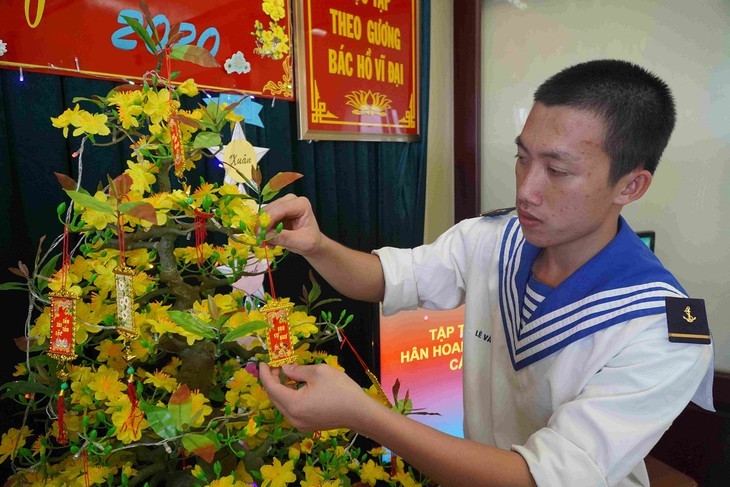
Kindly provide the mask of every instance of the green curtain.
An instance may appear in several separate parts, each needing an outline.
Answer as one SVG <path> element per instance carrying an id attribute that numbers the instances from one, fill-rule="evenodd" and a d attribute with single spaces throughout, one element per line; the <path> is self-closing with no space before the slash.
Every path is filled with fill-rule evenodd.
<path id="1" fill-rule="evenodd" d="M 246 125 L 246 136 L 254 145 L 271 148 L 261 163 L 264 177 L 269 178 L 279 171 L 298 171 L 305 176 L 291 186 L 291 191 L 310 200 L 323 233 L 351 248 L 367 251 L 383 246 L 413 247 L 423 242 L 426 164 L 426 137 L 415 143 L 336 142 L 323 141 L 311 142 L 297 140 L 297 117 L 295 103 L 279 100 L 257 99 L 264 106 L 260 115 L 265 128 Z M 64 139 L 60 130 L 51 126 L 50 118 L 73 106 L 72 98 L 108 92 L 114 84 L 106 81 L 25 72 L 22 81 L 17 70 L 0 70 L 0 270 L 0 282 L 19 279 L 5 270 L 21 261 L 31 266 L 41 236 L 47 235 L 45 247 L 63 230 L 56 216 L 56 206 L 66 199 L 53 173 L 65 173 L 78 180 L 76 159 L 72 155 L 79 147 L 79 138 Z M 28 302 L 21 292 L 0 291 L 4 330 L 0 346 L 3 356 L 0 375 L 3 382 L 10 380 L 13 367 L 25 356 L 13 345 L 13 338 L 22 336 Z M 348 329 L 348 337 L 371 368 L 377 372 L 378 306 L 343 299 L 341 306 L 357 316 Z M 87 143 L 83 155 L 82 183 L 88 190 L 105 183 L 107 174 L 116 175 L 124 170 L 128 149 L 120 146 L 95 147 Z M 274 275 L 278 294 L 295 298 L 301 295 L 302 284 L 308 284 L 309 267 L 302 258 L 292 255 L 286 259 Z M 422 45 L 421 49 L 420 122 L 422 135 L 427 132 L 428 96 L 430 0 L 422 0 L 421 15 Z M 363 384 L 367 381 L 357 362 L 347 349 L 339 353 L 346 370 Z M 210 181 L 223 181 L 223 171 L 212 162 L 203 161 L 197 172 Z M 323 285 L 323 293 L 332 297 L 338 294 Z M 0 411 L 7 406 L 8 401 L 0 401 Z M 187 177 L 189 181 L 197 181 L 196 175 Z"/>

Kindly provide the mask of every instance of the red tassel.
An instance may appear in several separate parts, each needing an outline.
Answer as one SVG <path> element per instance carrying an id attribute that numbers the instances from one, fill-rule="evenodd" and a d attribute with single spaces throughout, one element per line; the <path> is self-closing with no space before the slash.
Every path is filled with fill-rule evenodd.
<path id="1" fill-rule="evenodd" d="M 62 388 L 59 394 L 57 405 L 58 423 L 58 442 L 62 445 L 66 445 L 68 440 L 64 419 L 65 412 L 64 399 L 64 389 Z"/>
<path id="2" fill-rule="evenodd" d="M 194 208 L 195 216 L 194 220 L 195 238 L 195 246 L 199 265 L 202 265 L 204 258 L 202 246 L 206 239 L 207 235 L 207 220 L 213 217 L 213 213 L 206 213 Z"/>
<path id="3" fill-rule="evenodd" d="M 85 486 L 88 487 L 90 486 L 90 480 L 88 464 L 88 450 L 84 449 L 82 456 L 83 456 L 83 465 L 85 482 Z"/>
<path id="4" fill-rule="evenodd" d="M 391 474 L 390 472 L 391 477 L 395 477 L 397 474 L 397 459 L 398 457 L 394 454 L 392 454 L 391 459 Z"/>
<path id="5" fill-rule="evenodd" d="M 128 395 L 131 405 L 131 415 L 134 414 L 139 402 L 136 389 L 134 382 L 133 375 L 130 374 L 130 377 L 128 381 Z"/>

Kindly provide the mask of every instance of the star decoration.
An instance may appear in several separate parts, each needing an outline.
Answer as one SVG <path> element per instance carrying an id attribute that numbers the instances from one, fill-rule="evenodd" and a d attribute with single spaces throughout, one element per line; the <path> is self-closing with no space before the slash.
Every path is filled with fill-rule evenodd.
<path id="1" fill-rule="evenodd" d="M 236 140 L 247 140 L 243 128 L 240 123 L 236 123 L 231 137 L 231 141 Z M 224 157 L 226 145 L 209 149 L 223 165 L 226 161 Z M 263 156 L 267 153 L 269 149 L 260 147 L 253 146 L 255 153 L 257 166 Z M 229 184 L 238 184 L 231 179 L 226 175 L 224 181 Z M 239 183 L 239 191 L 245 194 L 245 185 Z"/>
<path id="2" fill-rule="evenodd" d="M 258 126 L 264 128 L 263 123 L 259 117 L 259 113 L 263 106 L 254 102 L 250 96 L 226 94 L 222 94 L 216 97 L 210 97 L 204 98 L 204 103 L 209 104 L 214 101 L 219 104 L 226 103 L 230 105 L 239 101 L 242 100 L 232 111 L 236 114 L 244 117 L 244 122 L 249 124 Z"/>

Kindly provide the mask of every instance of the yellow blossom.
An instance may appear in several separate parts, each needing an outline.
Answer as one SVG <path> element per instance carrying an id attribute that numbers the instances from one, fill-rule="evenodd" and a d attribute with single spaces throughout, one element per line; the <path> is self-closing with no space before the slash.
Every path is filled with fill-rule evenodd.
<path id="1" fill-rule="evenodd" d="M 263 11 L 273 19 L 276 23 L 280 20 L 285 17 L 284 0 L 264 0 L 262 6 Z"/>
<path id="2" fill-rule="evenodd" d="M 139 162 L 127 161 L 128 169 L 124 172 L 131 177 L 132 183 L 130 190 L 143 194 L 151 191 L 151 187 L 156 181 L 155 173 L 157 173 L 158 169 L 152 162 L 142 160 Z"/>
<path id="3" fill-rule="evenodd" d="M 151 384 L 157 388 L 164 389 L 168 392 L 174 391 L 178 386 L 177 380 L 173 377 L 166 373 L 161 371 L 155 371 L 155 374 L 146 373 L 146 378 L 144 381 L 145 384 Z"/>
<path id="4" fill-rule="evenodd" d="M 338 364 L 338 357 L 334 355 L 328 355 L 325 359 L 325 363 L 331 367 L 344 372 L 344 368 Z"/>
<path id="5" fill-rule="evenodd" d="M 123 92 L 116 92 L 106 100 L 109 105 L 116 105 L 120 120 L 124 129 L 128 129 L 132 127 L 139 127 L 139 121 L 137 118 L 143 111 L 141 104 L 143 100 L 143 96 L 141 90 L 134 90 Z"/>
<path id="6" fill-rule="evenodd" d="M 162 89 L 158 92 L 156 92 L 151 90 L 146 93 L 146 101 L 143 108 L 145 114 L 149 116 L 152 124 L 159 124 L 160 122 L 169 118 L 172 109 L 177 108 L 178 103 L 170 100 L 170 92 L 166 89 Z"/>
<path id="7" fill-rule="evenodd" d="M 207 487 L 248 487 L 248 484 L 229 475 L 212 481 L 211 483 L 207 484 Z"/>
<path id="8" fill-rule="evenodd" d="M 112 413 L 112 424 L 117 427 L 116 437 L 125 444 L 129 444 L 133 441 L 138 441 L 141 437 L 142 431 L 150 425 L 139 407 L 132 408 L 131 402 L 129 400 L 128 396 L 124 395 L 117 405 L 116 411 Z"/>
<path id="9" fill-rule="evenodd" d="M 75 405 L 79 405 L 83 407 L 91 406 L 94 402 L 93 391 L 88 388 L 88 384 L 92 377 L 93 371 L 88 367 L 75 365 L 70 367 L 69 377 L 71 380 L 71 389 L 72 393 L 71 398 L 71 403 Z"/>
<path id="10" fill-rule="evenodd" d="M 33 454 L 33 456 L 44 456 L 46 452 L 46 448 L 43 444 L 42 440 L 42 436 L 38 436 L 34 442 L 31 447 L 31 450 Z"/>
<path id="11" fill-rule="evenodd" d="M 0 443 L 0 463 L 4 462 L 9 457 L 14 460 L 18 450 L 26 444 L 26 439 L 31 435 L 31 431 L 26 425 L 21 428 L 20 429 L 10 428 L 7 432 L 3 434 Z"/>
<path id="12" fill-rule="evenodd" d="M 79 124 L 72 134 L 74 136 L 78 136 L 84 133 L 92 135 L 98 134 L 103 136 L 110 134 L 110 128 L 106 125 L 108 118 L 106 114 L 92 114 L 88 112 L 81 111 L 78 118 Z"/>
<path id="13" fill-rule="evenodd" d="M 212 408 L 209 404 L 209 399 L 198 391 L 193 391 L 191 397 L 192 401 L 191 412 L 191 427 L 198 427 L 202 425 L 207 417 L 212 413 Z"/>
<path id="14" fill-rule="evenodd" d="M 246 470 L 244 462 L 239 462 L 235 470 L 236 478 L 241 481 L 248 485 L 253 484 L 254 480 L 248 471 Z"/>
<path id="15" fill-rule="evenodd" d="M 108 224 L 116 223 L 116 218 L 113 212 L 115 211 L 112 205 L 108 204 L 110 210 L 112 210 L 112 213 L 99 211 L 89 208 L 83 208 L 81 217 L 84 222 L 97 230 L 104 230 Z M 102 191 L 98 191 L 92 196 L 97 200 L 103 203 L 108 203 L 108 196 Z M 81 208 L 81 205 L 77 205 Z"/>
<path id="16" fill-rule="evenodd" d="M 261 487 L 283 487 L 296 481 L 296 475 L 293 473 L 294 465 L 293 461 L 287 461 L 286 463 L 282 464 L 278 458 L 274 458 L 272 465 L 265 465 L 261 467 L 260 472 L 264 480 Z"/>
<path id="17" fill-rule="evenodd" d="M 15 372 L 12 374 L 14 377 L 18 377 L 23 376 L 28 374 L 28 370 L 25 362 L 14 365 L 16 366 L 15 367 Z"/>
<path id="18" fill-rule="evenodd" d="M 311 437 L 307 437 L 302 440 L 300 445 L 301 451 L 308 454 L 312 453 L 312 449 L 314 445 L 314 441 Z"/>
<path id="19" fill-rule="evenodd" d="M 196 84 L 193 79 L 187 79 L 176 88 L 176 91 L 187 96 L 192 97 L 198 95 L 198 88 Z"/>
<path id="20" fill-rule="evenodd" d="M 58 117 L 51 117 L 52 125 L 57 128 L 62 128 L 64 137 L 68 137 L 68 128 L 70 124 L 76 127 L 80 126 L 81 122 L 81 113 L 85 111 L 79 109 L 81 108 L 77 103 L 73 109 L 67 109 Z"/>
<path id="21" fill-rule="evenodd" d="M 40 316 L 36 319 L 35 323 L 29 332 L 29 338 L 34 339 L 38 345 L 42 345 L 50 335 L 50 307 L 46 307 Z"/>
<path id="22" fill-rule="evenodd" d="M 95 400 L 101 401 L 116 400 L 121 392 L 126 389 L 126 385 L 119 380 L 120 376 L 118 371 L 101 364 L 97 371 L 93 374 L 88 386 L 94 393 Z"/>
<path id="23" fill-rule="evenodd" d="M 243 400 L 248 408 L 254 410 L 259 410 L 268 409 L 273 407 L 268 395 L 262 387 L 257 383 L 252 386 L 249 393 L 243 396 Z"/>
<path id="24" fill-rule="evenodd" d="M 315 325 L 316 317 L 307 315 L 305 312 L 297 311 L 290 315 L 289 321 L 292 333 L 297 336 L 307 338 L 311 336 L 311 334 L 315 333 L 320 329 Z"/>
<path id="25" fill-rule="evenodd" d="M 385 471 L 383 467 L 377 464 L 371 459 L 359 467 L 361 468 L 359 473 L 361 481 L 374 487 L 378 480 L 389 480 L 390 476 Z"/>
<path id="26" fill-rule="evenodd" d="M 181 359 L 176 356 L 173 356 L 170 361 L 166 366 L 162 368 L 162 372 L 169 374 L 172 376 L 176 375 L 179 368 L 182 363 Z"/>
<path id="27" fill-rule="evenodd" d="M 257 434 L 260 430 L 260 428 L 256 422 L 253 418 L 250 418 L 246 426 L 243 430 L 243 431 L 247 437 L 253 437 L 257 435 Z"/>

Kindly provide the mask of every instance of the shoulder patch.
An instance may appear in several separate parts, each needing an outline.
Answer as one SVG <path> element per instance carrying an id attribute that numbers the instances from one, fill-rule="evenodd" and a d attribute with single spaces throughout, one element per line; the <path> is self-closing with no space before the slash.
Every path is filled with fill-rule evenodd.
<path id="1" fill-rule="evenodd" d="M 700 299 L 667 297 L 665 301 L 668 332 L 668 338 L 670 342 L 684 343 L 707 344 L 711 344 L 711 337 L 705 307 L 704 300 Z"/>
<path id="2" fill-rule="evenodd" d="M 504 208 L 491 210 L 480 214 L 480 216 L 485 217 L 493 217 L 506 215 L 512 212 L 517 208 L 513 207 L 507 207 L 509 208 Z"/>

